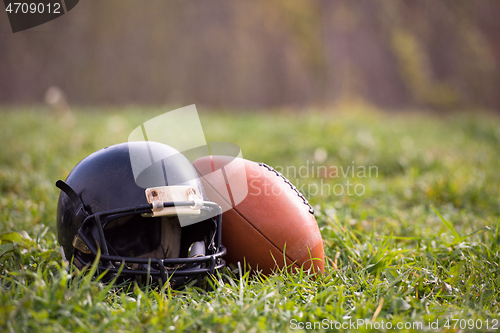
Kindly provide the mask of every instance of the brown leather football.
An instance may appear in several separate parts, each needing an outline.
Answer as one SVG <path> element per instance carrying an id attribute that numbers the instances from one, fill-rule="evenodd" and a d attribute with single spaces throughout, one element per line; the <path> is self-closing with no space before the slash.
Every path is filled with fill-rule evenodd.
<path id="1" fill-rule="evenodd" d="M 305 271 L 312 267 L 311 272 L 324 272 L 324 253 L 321 235 L 311 207 L 301 193 L 284 177 L 269 166 L 238 158 L 223 156 L 207 156 L 198 159 L 193 163 L 199 174 L 209 200 L 217 203 L 223 208 L 222 231 L 222 242 L 227 249 L 226 262 L 235 264 L 244 262 L 254 270 L 262 270 L 264 274 L 268 274 L 277 267 L 304 267 Z"/>

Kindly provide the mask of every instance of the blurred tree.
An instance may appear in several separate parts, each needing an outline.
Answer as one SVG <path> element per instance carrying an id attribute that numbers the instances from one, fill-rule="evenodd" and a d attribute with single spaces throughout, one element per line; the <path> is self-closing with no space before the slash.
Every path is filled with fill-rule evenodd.
<path id="1" fill-rule="evenodd" d="M 360 99 L 384 108 L 398 108 L 421 106 L 439 109 L 474 107 L 500 109 L 500 1 L 492 0 L 472 1 L 440 0 L 330 0 L 258 1 L 230 0 L 170 1 L 152 0 L 146 3 L 134 0 L 83 1 L 71 12 L 44 25 L 16 34 L 11 34 L 6 15 L 0 20 L 0 103 L 41 103 L 48 87 L 58 86 L 68 97 L 68 102 L 75 104 L 167 104 L 180 105 L 194 103 L 212 107 L 250 108 L 292 106 L 327 105 Z"/>

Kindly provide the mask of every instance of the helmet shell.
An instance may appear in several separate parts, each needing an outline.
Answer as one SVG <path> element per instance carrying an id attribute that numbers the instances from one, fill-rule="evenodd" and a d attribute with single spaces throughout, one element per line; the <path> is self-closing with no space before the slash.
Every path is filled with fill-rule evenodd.
<path id="1" fill-rule="evenodd" d="M 167 145 L 150 141 L 146 142 L 133 142 L 123 143 L 104 148 L 91 154 L 78 163 L 70 173 L 65 181 L 81 199 L 84 204 L 84 208 L 89 215 L 114 209 L 148 204 L 145 194 L 145 188 L 150 187 L 176 185 L 186 185 L 197 188 L 205 199 L 206 197 L 196 172 L 189 160 L 177 150 Z M 67 194 L 61 191 L 59 198 L 57 210 L 57 225 L 58 241 L 63 248 L 67 259 L 72 257 L 73 251 L 73 239 L 81 226 L 81 222 L 76 216 L 76 206 Z M 141 158 L 141 165 L 137 166 L 134 160 Z M 149 161 L 143 157 L 150 157 Z"/>

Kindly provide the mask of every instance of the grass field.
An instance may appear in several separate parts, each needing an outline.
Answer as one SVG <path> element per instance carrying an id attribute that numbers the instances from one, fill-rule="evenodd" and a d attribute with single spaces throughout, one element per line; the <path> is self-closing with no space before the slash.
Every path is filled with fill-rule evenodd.
<path id="1" fill-rule="evenodd" d="M 0 332 L 95 332 L 224 331 L 231 332 L 292 331 L 296 329 L 334 330 L 342 324 L 340 331 L 355 331 L 353 323 L 359 323 L 358 331 L 382 330 L 418 331 L 420 327 L 430 330 L 495 331 L 500 328 L 500 118 L 487 114 L 434 116 L 422 113 L 390 114 L 354 109 L 349 112 L 265 113 L 201 113 L 207 141 L 228 141 L 240 145 L 244 157 L 280 168 L 302 190 L 315 208 L 327 258 L 325 275 L 312 280 L 306 273 L 251 277 L 227 274 L 213 292 L 206 293 L 195 289 L 177 291 L 133 285 L 113 287 L 91 279 L 91 275 L 72 271 L 62 261 L 56 239 L 55 212 L 59 192 L 54 185 L 56 179 L 64 179 L 76 163 L 90 153 L 105 146 L 126 141 L 132 128 L 169 109 L 92 109 L 75 111 L 74 121 L 62 120 L 48 110 L 16 109 L 0 110 Z M 359 173 L 363 168 L 372 167 L 372 175 Z"/>

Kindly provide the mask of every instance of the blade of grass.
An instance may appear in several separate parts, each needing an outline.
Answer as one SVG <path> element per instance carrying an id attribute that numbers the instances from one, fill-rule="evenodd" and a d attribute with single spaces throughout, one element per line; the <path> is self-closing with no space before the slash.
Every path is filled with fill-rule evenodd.
<path id="1" fill-rule="evenodd" d="M 460 238 L 460 236 L 456 231 L 454 228 L 452 223 L 448 221 L 431 205 L 431 207 L 434 211 L 440 218 L 441 220 L 444 224 L 452 233 L 455 238 Z"/>

